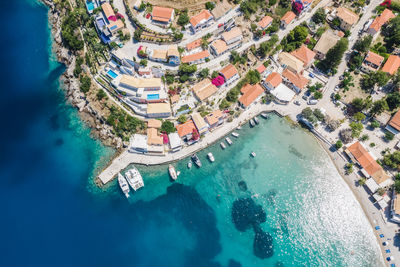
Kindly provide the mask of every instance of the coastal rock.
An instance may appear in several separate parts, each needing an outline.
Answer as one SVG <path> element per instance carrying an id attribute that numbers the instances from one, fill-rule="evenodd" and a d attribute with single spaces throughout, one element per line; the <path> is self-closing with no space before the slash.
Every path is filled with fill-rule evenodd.
<path id="1" fill-rule="evenodd" d="M 243 191 L 247 191 L 248 187 L 247 189 L 247 185 L 245 181 L 240 181 L 238 184 L 240 190 Z"/>
<path id="2" fill-rule="evenodd" d="M 261 205 L 256 204 L 253 199 L 249 198 L 244 198 L 236 200 L 233 204 L 232 211 L 232 220 L 237 230 L 243 232 L 252 227 L 256 227 L 257 225 L 266 221 L 266 214 L 263 210 Z"/>
<path id="3" fill-rule="evenodd" d="M 274 252 L 273 249 L 273 240 L 272 236 L 268 233 L 263 231 L 260 227 L 256 227 L 255 230 L 255 237 L 253 245 L 253 249 L 254 255 L 258 257 L 263 259 L 267 258 L 272 257 Z"/>

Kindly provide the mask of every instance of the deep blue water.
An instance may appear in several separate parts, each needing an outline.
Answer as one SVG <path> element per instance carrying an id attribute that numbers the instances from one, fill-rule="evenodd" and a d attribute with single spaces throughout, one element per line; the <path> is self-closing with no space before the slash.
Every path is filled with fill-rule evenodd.
<path id="1" fill-rule="evenodd" d="M 0 36 L 1 87 L 0 110 L 2 127 L 0 133 L 0 201 L 2 208 L 0 220 L 0 266 L 198 266 L 227 265 L 230 259 L 241 262 L 244 266 L 271 266 L 279 261 L 287 266 L 318 265 L 335 262 L 335 266 L 354 266 L 354 261 L 363 266 L 374 266 L 380 261 L 374 236 L 358 204 L 344 184 L 336 175 L 332 163 L 322 174 L 303 167 L 319 153 L 311 153 L 319 147 L 302 132 L 292 129 L 280 120 L 274 119 L 261 130 L 243 135 L 231 152 L 234 157 L 213 147 L 217 160 L 224 159 L 224 164 L 207 165 L 200 170 L 184 171 L 178 182 L 172 185 L 168 180 L 165 166 L 154 168 L 141 168 L 145 178 L 146 187 L 127 201 L 113 182 L 105 189 L 99 189 L 93 183 L 93 172 L 113 155 L 113 151 L 90 138 L 90 132 L 79 119 L 75 110 L 66 104 L 58 79 L 65 67 L 51 60 L 51 40 L 47 22 L 47 9 L 32 0 L 0 1 L 4 21 L 11 21 L 14 27 L 4 27 Z M 262 197 L 254 201 L 267 211 L 267 221 L 258 226 L 274 237 L 274 257 L 263 261 L 252 254 L 254 234 L 252 229 L 241 232 L 234 228 L 230 214 L 232 205 L 236 198 L 259 192 Z M 255 149 L 263 138 L 269 141 L 261 151 L 257 151 L 257 160 L 249 161 L 247 149 Z M 239 190 L 236 183 L 242 179 L 246 180 L 250 190 L 244 193 Z M 186 162 L 182 162 L 177 166 L 183 171 Z M 305 207 L 309 210 L 299 208 L 298 203 Z M 355 251 L 353 258 L 349 256 L 351 251 Z M 347 214 L 354 215 L 347 219 Z"/>

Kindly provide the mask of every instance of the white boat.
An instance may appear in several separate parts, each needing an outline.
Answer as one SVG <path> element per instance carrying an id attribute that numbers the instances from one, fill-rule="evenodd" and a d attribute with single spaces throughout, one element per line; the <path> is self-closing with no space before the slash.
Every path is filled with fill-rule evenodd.
<path id="1" fill-rule="evenodd" d="M 255 125 L 255 123 L 253 119 L 250 119 L 249 123 L 250 125 L 250 127 L 254 127 Z"/>
<path id="2" fill-rule="evenodd" d="M 240 126 L 239 126 L 235 129 L 240 130 L 243 128 Z"/>
<path id="3" fill-rule="evenodd" d="M 208 159 L 212 162 L 216 161 L 215 160 L 215 159 L 212 153 L 210 151 L 207 155 Z"/>
<path id="4" fill-rule="evenodd" d="M 256 153 L 255 152 L 251 152 L 251 154 L 249 154 L 253 157 L 256 157 Z"/>
<path id="5" fill-rule="evenodd" d="M 188 169 L 191 169 L 192 165 L 192 162 L 190 160 L 187 165 Z"/>
<path id="6" fill-rule="evenodd" d="M 193 154 L 191 157 L 192 161 L 198 166 L 196 167 L 200 167 L 198 168 L 202 167 L 202 164 L 200 160 L 196 154 Z"/>
<path id="7" fill-rule="evenodd" d="M 268 114 L 266 113 L 261 113 L 261 117 L 265 118 L 263 119 L 268 119 Z"/>
<path id="8" fill-rule="evenodd" d="M 128 183 L 124 176 L 122 176 L 119 172 L 118 175 L 118 182 L 120 187 L 124 194 L 125 194 L 126 198 L 129 198 L 129 193 L 130 191 Z"/>
<path id="9" fill-rule="evenodd" d="M 258 125 L 259 123 L 259 121 L 257 117 L 255 117 L 253 118 L 255 123 Z"/>
<path id="10" fill-rule="evenodd" d="M 232 132 L 232 136 L 236 137 L 237 139 L 239 136 L 239 134 L 235 132 Z"/>
<path id="11" fill-rule="evenodd" d="M 232 145 L 232 142 L 230 138 L 228 137 L 225 138 L 225 139 L 228 144 L 228 145 Z"/>
<path id="12" fill-rule="evenodd" d="M 222 142 L 221 141 L 220 145 L 222 149 L 225 149 L 226 147 L 226 145 Z"/>
<path id="13" fill-rule="evenodd" d="M 144 186 L 143 179 L 141 175 L 138 170 L 134 167 L 126 172 L 125 177 L 127 180 L 132 189 L 137 190 Z"/>
<path id="14" fill-rule="evenodd" d="M 177 173 L 173 165 L 169 164 L 169 173 L 170 177 L 174 180 L 176 180 L 178 177 Z"/>

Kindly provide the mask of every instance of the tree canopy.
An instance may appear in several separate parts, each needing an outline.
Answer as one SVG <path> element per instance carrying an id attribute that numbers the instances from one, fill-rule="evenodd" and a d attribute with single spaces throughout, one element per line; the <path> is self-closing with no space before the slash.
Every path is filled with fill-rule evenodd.
<path id="1" fill-rule="evenodd" d="M 337 42 L 335 46 L 330 49 L 327 53 L 325 59 L 319 62 L 318 66 L 321 70 L 326 71 L 336 69 L 339 64 L 344 54 L 348 47 L 348 39 L 346 38 L 342 38 Z"/>
<path id="2" fill-rule="evenodd" d="M 398 16 L 389 21 L 386 25 L 387 26 L 382 27 L 382 33 L 384 36 L 384 40 L 386 43 L 386 48 L 391 49 L 396 46 L 400 45 L 400 17 Z"/>

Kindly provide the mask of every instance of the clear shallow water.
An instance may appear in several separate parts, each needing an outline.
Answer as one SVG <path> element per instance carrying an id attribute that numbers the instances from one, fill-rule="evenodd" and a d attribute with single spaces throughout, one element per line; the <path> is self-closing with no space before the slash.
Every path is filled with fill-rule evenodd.
<path id="1" fill-rule="evenodd" d="M 170 183 L 167 173 L 167 166 L 152 168 L 139 167 L 145 179 L 146 187 L 132 196 L 128 203 L 114 182 L 102 190 L 93 185 L 93 171 L 106 162 L 113 152 L 89 137 L 89 131 L 80 121 L 75 110 L 65 104 L 63 92 L 59 89 L 58 78 L 65 68 L 52 60 L 53 56 L 50 52 L 50 39 L 45 8 L 32 0 L 1 1 L 1 7 L 12 12 L 3 13 L 3 19 L 14 22 L 12 27 L 6 27 L 2 33 L 0 59 L 2 63 L 0 108 L 3 123 L 0 139 L 0 201 L 2 209 L 0 224 L 0 266 L 198 266 L 227 265 L 231 258 L 245 266 L 272 266 L 280 260 L 286 266 L 379 266 L 378 246 L 369 225 L 352 195 L 312 137 L 297 129 L 292 129 L 282 120 L 275 117 L 253 130 L 242 130 L 239 140 L 232 138 L 235 144 L 222 152 L 218 145 L 207 149 L 215 154 L 215 164 L 206 163 L 205 152 L 199 153 L 204 165 L 201 169 L 186 170 L 186 160 L 176 165 L 182 172 L 177 183 Z M 254 200 L 266 213 L 266 222 L 259 225 L 262 230 L 271 234 L 275 251 L 271 258 L 262 260 L 253 255 L 254 230 L 250 227 L 246 232 L 239 232 L 233 224 L 231 214 L 233 202 L 240 198 L 249 197 L 258 194 Z M 242 192 L 237 185 L 242 179 L 247 183 L 248 191 Z M 248 158 L 251 151 L 257 151 L 256 159 Z"/>

